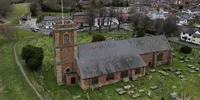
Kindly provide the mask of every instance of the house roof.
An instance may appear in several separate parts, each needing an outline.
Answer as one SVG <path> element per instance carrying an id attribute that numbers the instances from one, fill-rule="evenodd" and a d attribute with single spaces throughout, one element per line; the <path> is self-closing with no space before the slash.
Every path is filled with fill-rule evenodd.
<path id="1" fill-rule="evenodd" d="M 77 12 L 73 15 L 76 16 L 87 16 L 89 14 L 86 12 Z"/>
<path id="2" fill-rule="evenodd" d="M 200 31 L 199 30 L 198 28 L 186 28 L 181 31 L 188 34 L 192 34 L 191 35 L 195 33 L 196 31 Z"/>
<path id="3" fill-rule="evenodd" d="M 44 21 L 50 21 L 60 19 L 63 17 L 61 16 L 44 16 Z M 64 20 L 72 19 L 72 17 L 70 16 L 64 16 Z"/>
<path id="4" fill-rule="evenodd" d="M 126 70 L 143 67 L 144 66 L 146 66 L 145 62 L 143 60 L 140 56 L 134 44 L 135 43 L 132 43 L 127 40 L 121 40 L 119 41 L 107 41 L 94 43 L 86 44 L 82 44 L 78 45 L 78 56 L 76 60 L 77 60 L 77 65 L 81 75 L 81 78 L 85 79 L 88 78 L 104 75 L 112 73 Z"/>
<path id="5" fill-rule="evenodd" d="M 200 38 L 200 34 L 194 34 L 193 37 L 195 37 Z"/>
<path id="6" fill-rule="evenodd" d="M 90 3 L 90 1 L 80 1 L 79 3 L 82 5 L 89 5 Z"/>
<path id="7" fill-rule="evenodd" d="M 164 35 L 160 35 L 158 36 L 151 36 L 139 38 L 134 38 L 129 42 L 134 42 L 137 49 L 140 55 L 141 54 L 145 54 L 155 52 L 163 51 L 167 50 L 171 50 L 171 47 L 169 43 L 168 42 L 168 41 Z"/>

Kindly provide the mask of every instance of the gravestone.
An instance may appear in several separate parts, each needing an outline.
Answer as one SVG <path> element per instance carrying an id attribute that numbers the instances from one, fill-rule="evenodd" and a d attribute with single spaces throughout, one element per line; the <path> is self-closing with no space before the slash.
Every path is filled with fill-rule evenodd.
<path id="1" fill-rule="evenodd" d="M 155 85 L 150 88 L 153 90 L 154 90 L 158 88 L 159 87 Z"/>
<path id="2" fill-rule="evenodd" d="M 123 78 L 123 82 L 129 82 L 129 77 L 125 78 Z"/>
<path id="3" fill-rule="evenodd" d="M 74 96 L 73 99 L 76 99 L 81 98 L 81 95 L 77 95 L 79 96 Z"/>
<path id="4" fill-rule="evenodd" d="M 182 72 L 178 71 L 174 73 L 176 73 L 176 75 L 180 75 L 181 73 Z"/>
<path id="5" fill-rule="evenodd" d="M 147 91 L 147 94 L 150 98 L 151 94 L 151 91 Z"/>
<path id="6" fill-rule="evenodd" d="M 197 71 L 193 70 L 188 71 L 191 73 L 195 73 Z"/>
<path id="7" fill-rule="evenodd" d="M 139 89 L 138 92 L 140 93 L 146 91 L 143 89 Z"/>
<path id="8" fill-rule="evenodd" d="M 184 78 L 186 76 L 182 75 L 177 76 L 180 78 Z"/>
<path id="9" fill-rule="evenodd" d="M 173 97 L 171 98 L 176 98 L 177 94 L 178 95 L 176 92 L 172 92 L 170 95 Z"/>
<path id="10" fill-rule="evenodd" d="M 156 71 L 155 69 L 153 69 L 149 71 L 153 72 L 157 72 Z"/>
<path id="11" fill-rule="evenodd" d="M 153 79 L 152 78 L 151 74 L 149 77 L 149 80 Z"/>
<path id="12" fill-rule="evenodd" d="M 137 93 L 137 94 L 131 96 L 134 98 L 135 99 L 141 96 L 141 95 Z"/>
<path id="13" fill-rule="evenodd" d="M 176 89 L 177 88 L 174 84 L 172 87 L 172 89 Z"/>
<path id="14" fill-rule="evenodd" d="M 167 72 L 160 70 L 158 72 L 165 76 L 168 76 L 169 74 Z"/>
<path id="15" fill-rule="evenodd" d="M 123 87 L 125 88 L 123 89 L 129 90 L 127 89 L 131 89 L 131 85 L 127 85 Z"/>

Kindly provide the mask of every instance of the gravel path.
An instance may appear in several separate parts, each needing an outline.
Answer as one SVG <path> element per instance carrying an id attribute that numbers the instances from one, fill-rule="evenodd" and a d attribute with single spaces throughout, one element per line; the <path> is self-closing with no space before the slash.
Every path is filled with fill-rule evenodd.
<path id="1" fill-rule="evenodd" d="M 37 95 L 40 99 L 40 100 L 44 100 L 40 93 L 39 93 L 30 81 L 27 76 L 23 68 L 23 67 L 19 61 L 17 56 L 16 49 L 16 45 L 21 41 L 17 41 L 19 42 L 15 43 L 14 48 L 13 46 L 15 59 L 19 67 L 21 72 L 25 78 L 28 83 Z M 22 39 L 22 41 L 23 41 L 23 40 Z"/>

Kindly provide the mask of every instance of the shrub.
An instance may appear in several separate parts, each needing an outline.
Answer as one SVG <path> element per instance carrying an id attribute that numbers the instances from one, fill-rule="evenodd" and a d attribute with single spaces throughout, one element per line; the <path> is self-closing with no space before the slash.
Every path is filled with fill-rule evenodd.
<path id="1" fill-rule="evenodd" d="M 100 34 L 97 34 L 93 36 L 92 41 L 92 42 L 96 42 L 105 41 L 106 40 L 104 36 Z"/>
<path id="2" fill-rule="evenodd" d="M 30 45 L 25 45 L 27 46 L 23 47 L 22 52 L 22 59 L 25 60 L 25 64 L 26 63 L 28 68 L 34 71 L 39 69 L 42 64 L 43 58 L 44 58 L 44 54 L 43 49 L 39 47 L 35 47 Z"/>
<path id="3" fill-rule="evenodd" d="M 38 70 L 42 64 L 42 62 L 35 58 L 30 58 L 32 59 L 29 59 L 27 63 L 27 67 L 33 71 Z"/>
<path id="4" fill-rule="evenodd" d="M 181 52 L 185 54 L 187 54 L 191 53 L 192 50 L 193 49 L 187 46 L 182 46 L 180 49 Z"/>
<path id="5" fill-rule="evenodd" d="M 36 22 L 38 22 L 36 23 L 42 22 L 44 15 L 39 15 Z"/>
<path id="6" fill-rule="evenodd" d="M 36 17 L 41 15 L 42 11 L 41 5 L 40 4 L 36 2 L 33 2 L 31 3 L 29 8 L 32 15 L 32 16 Z"/>

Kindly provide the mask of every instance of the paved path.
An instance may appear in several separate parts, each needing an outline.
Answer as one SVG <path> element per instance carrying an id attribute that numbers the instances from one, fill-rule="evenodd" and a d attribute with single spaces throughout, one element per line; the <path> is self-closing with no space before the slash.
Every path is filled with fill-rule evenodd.
<path id="1" fill-rule="evenodd" d="M 19 61 L 17 56 L 16 49 L 16 45 L 21 41 L 17 41 L 19 42 L 15 43 L 14 48 L 13 46 L 15 59 L 17 63 L 20 68 L 20 70 L 23 75 L 28 83 L 37 95 L 39 99 L 40 97 L 40 100 L 44 100 L 40 93 L 39 93 L 30 81 L 27 76 L 23 68 L 23 67 Z M 22 41 L 23 41 L 23 40 L 22 39 Z"/>
<path id="2" fill-rule="evenodd" d="M 195 48 L 200 49 L 200 45 L 195 44 L 182 41 L 178 40 L 180 39 L 176 37 L 175 37 L 168 38 L 169 41 L 175 43 L 188 46 L 192 48 Z"/>

